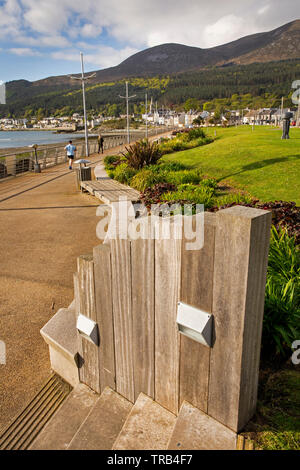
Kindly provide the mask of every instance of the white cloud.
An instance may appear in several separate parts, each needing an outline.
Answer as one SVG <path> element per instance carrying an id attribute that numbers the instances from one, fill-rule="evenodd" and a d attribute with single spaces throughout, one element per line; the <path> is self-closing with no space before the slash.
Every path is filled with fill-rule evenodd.
<path id="1" fill-rule="evenodd" d="M 206 47 L 211 47 L 217 45 L 221 45 L 232 41 L 243 36 L 253 33 L 253 26 L 244 19 L 231 14 L 223 17 L 219 19 L 216 23 L 206 26 L 204 30 L 205 41 Z"/>
<path id="2" fill-rule="evenodd" d="M 102 31 L 102 28 L 96 25 L 90 24 L 85 24 L 80 30 L 80 35 L 84 37 L 92 37 L 90 38 L 96 37 L 100 35 Z"/>
<path id="3" fill-rule="evenodd" d="M 111 47 L 99 45 L 94 47 L 95 52 L 85 54 L 84 57 L 85 64 L 98 67 L 105 68 L 112 67 L 121 62 L 138 51 L 139 50 L 128 47 L 118 50 Z M 54 59 L 70 61 L 79 63 L 80 57 L 80 51 L 69 50 L 65 50 L 52 53 L 51 55 Z"/>
<path id="4" fill-rule="evenodd" d="M 40 52 L 33 50 L 29 48 L 10 48 L 9 51 L 14 54 L 20 56 L 40 56 L 41 54 Z"/>
<path id="5" fill-rule="evenodd" d="M 263 0 L 248 0 L 244 3 L 239 0 L 209 0 L 184 0 L 125 0 L 6 0 L 0 3 L 0 38 L 12 48 L 16 45 L 26 48 L 32 47 L 41 51 L 46 51 L 57 59 L 73 60 L 81 46 L 86 54 L 86 59 L 93 66 L 105 67 L 117 64 L 135 51 L 168 42 L 175 42 L 200 47 L 211 47 L 235 40 L 245 35 L 273 29 L 300 16 L 300 0 Z M 106 43 L 105 47 L 94 48 L 96 42 Z M 118 48 L 115 44 L 120 44 L 120 50 Z"/>
<path id="6" fill-rule="evenodd" d="M 270 10 L 271 6 L 270 4 L 267 4 L 265 5 L 258 10 L 258 14 L 260 15 L 264 15 L 266 13 Z"/>

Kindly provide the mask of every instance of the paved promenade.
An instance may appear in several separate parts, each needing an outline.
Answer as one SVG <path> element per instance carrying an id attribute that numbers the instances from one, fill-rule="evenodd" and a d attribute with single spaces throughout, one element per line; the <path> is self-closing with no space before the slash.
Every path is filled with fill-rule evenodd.
<path id="1" fill-rule="evenodd" d="M 73 299 L 73 274 L 76 269 L 76 261 L 78 256 L 91 253 L 94 246 L 100 243 L 96 236 L 96 226 L 98 222 L 96 210 L 100 202 L 94 197 L 76 190 L 75 172 L 68 171 L 68 163 L 45 170 L 40 174 L 28 173 L 18 177 L 0 181 L 0 340 L 5 341 L 7 349 L 7 365 L 0 365 L 0 429 L 19 413 L 40 388 L 49 375 L 50 366 L 48 349 L 39 332 L 45 324 L 60 308 L 69 306 Z M 102 163 L 102 156 L 96 154 L 90 157 L 97 177 L 106 175 Z M 118 153 L 125 147 L 119 147 L 105 151 L 104 156 Z M 171 135 L 169 131 L 162 136 Z M 155 140 L 155 135 L 149 140 Z"/>
<path id="2" fill-rule="evenodd" d="M 75 173 L 68 170 L 67 164 L 45 170 L 40 176 L 30 173 L 0 183 L 0 340 L 5 341 L 7 349 L 7 365 L 0 365 L 0 429 L 13 418 L 35 394 L 49 374 L 50 366 L 47 347 L 40 335 L 39 330 L 60 308 L 68 306 L 73 299 L 73 273 L 76 269 L 76 259 L 79 255 L 91 253 L 93 247 L 100 243 L 96 236 L 96 228 L 97 222 L 96 211 L 99 201 L 76 190 Z M 94 162 L 99 162 L 99 155 L 90 158 Z"/>

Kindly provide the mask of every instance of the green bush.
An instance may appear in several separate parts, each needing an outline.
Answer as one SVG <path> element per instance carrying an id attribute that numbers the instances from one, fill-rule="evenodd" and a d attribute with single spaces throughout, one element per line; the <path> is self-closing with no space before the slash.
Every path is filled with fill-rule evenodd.
<path id="1" fill-rule="evenodd" d="M 164 175 L 159 173 L 155 172 L 151 169 L 149 169 L 145 168 L 141 170 L 132 178 L 131 182 L 131 186 L 137 190 L 141 192 L 145 191 L 145 189 L 150 188 L 163 181 L 164 181 Z"/>
<path id="2" fill-rule="evenodd" d="M 142 169 L 143 167 L 156 164 L 162 156 L 162 153 L 159 146 L 156 142 L 151 143 L 149 140 L 145 139 L 138 142 L 126 148 L 126 153 L 122 153 L 127 162 L 130 167 L 136 170 Z"/>
<path id="3" fill-rule="evenodd" d="M 162 162 L 157 165 L 153 166 L 151 166 L 151 169 L 156 172 L 175 172 L 185 170 L 189 168 L 185 165 L 181 163 L 177 162 Z"/>
<path id="4" fill-rule="evenodd" d="M 198 170 L 183 170 L 181 171 L 171 171 L 167 173 L 166 173 L 164 181 L 177 185 L 188 184 L 192 184 L 196 185 L 200 183 L 201 179 L 201 172 Z"/>
<path id="5" fill-rule="evenodd" d="M 132 178 L 136 175 L 137 171 L 130 167 L 125 163 L 121 163 L 123 164 L 118 165 L 112 173 L 115 180 L 116 180 L 123 184 L 130 184 Z"/>
<path id="6" fill-rule="evenodd" d="M 115 155 L 110 155 L 112 156 L 106 156 L 104 159 L 104 164 L 106 169 L 110 169 L 114 168 L 114 166 L 113 164 L 118 162 L 120 161 L 120 157 Z"/>
<path id="7" fill-rule="evenodd" d="M 201 139 L 205 139 L 207 137 L 205 132 L 203 129 L 199 128 L 194 128 L 196 129 L 191 129 L 188 133 L 188 140 L 190 141 L 201 138 Z"/>
<path id="8" fill-rule="evenodd" d="M 212 142 L 212 140 L 208 137 L 203 138 L 201 137 L 196 139 L 190 140 L 188 134 L 182 134 L 173 139 L 170 139 L 160 144 L 160 149 L 163 155 L 175 152 L 187 150 L 202 146 Z"/>
<path id="9" fill-rule="evenodd" d="M 294 238 L 290 237 L 284 229 L 277 230 L 273 225 L 271 233 L 271 238 L 268 271 L 263 328 L 263 349 L 269 353 L 275 352 L 284 358 L 291 354 L 291 346 L 294 341 L 300 338 L 300 262 L 300 254 L 299 247 L 296 246 Z"/>
<path id="10" fill-rule="evenodd" d="M 213 201 L 213 197 L 215 193 L 214 189 L 207 186 L 203 185 L 198 186 L 190 184 L 183 184 L 178 187 L 177 191 L 172 192 L 168 192 L 162 195 L 161 199 L 167 202 L 177 202 L 184 201 L 188 203 L 204 204 L 207 209 L 212 206 Z"/>
<path id="11" fill-rule="evenodd" d="M 226 206 L 232 204 L 250 204 L 252 201 L 252 197 L 246 194 L 242 193 L 232 193 L 219 198 L 215 201 L 217 207 L 221 207 Z"/>

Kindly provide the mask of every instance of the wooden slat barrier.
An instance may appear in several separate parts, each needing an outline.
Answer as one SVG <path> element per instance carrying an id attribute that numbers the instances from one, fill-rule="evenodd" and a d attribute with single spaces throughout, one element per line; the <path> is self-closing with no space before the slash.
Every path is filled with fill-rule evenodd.
<path id="1" fill-rule="evenodd" d="M 179 349 L 180 341 L 179 334 L 176 322 L 177 310 L 177 306 L 180 295 L 181 244 L 181 240 L 168 239 L 164 240 L 155 240 L 155 400 L 170 411 L 176 414 L 178 413 L 179 397 Z M 172 236 L 178 228 L 174 223 L 170 228 Z"/>
<path id="2" fill-rule="evenodd" d="M 132 402 L 135 402 L 134 385 L 133 352 L 133 329 L 132 306 L 131 271 L 131 248 L 129 240 L 116 239 L 111 241 L 112 265 L 112 282 L 113 288 L 112 292 L 115 339 L 116 386 L 116 391 Z"/>
<path id="3" fill-rule="evenodd" d="M 183 237 L 182 256 L 181 279 L 181 295 L 180 300 L 185 303 L 205 311 L 209 313 L 213 313 L 213 285 L 214 263 L 215 233 L 215 214 L 205 213 L 204 238 L 204 245 L 202 249 L 197 251 L 188 251 L 185 249 L 186 239 Z M 184 400 L 190 403 L 194 406 L 207 413 L 208 399 L 209 370 L 210 366 L 210 349 L 184 336 L 181 336 L 180 365 L 180 407 Z"/>
<path id="4" fill-rule="evenodd" d="M 155 294 L 155 284 L 154 240 L 137 240 L 131 244 L 131 267 L 132 289 L 132 316 L 133 338 L 133 352 L 134 376 L 134 396 L 136 400 L 141 392 L 142 392 L 154 399 L 154 382 L 155 372 L 154 368 L 155 346 L 154 336 L 155 314 Z"/>
<path id="5" fill-rule="evenodd" d="M 99 359 L 100 367 L 100 386 L 102 392 L 107 386 L 115 390 L 116 386 L 115 361 L 114 342 L 113 302 L 112 299 L 112 284 L 111 261 L 111 251 L 109 246 L 105 245 L 101 245 L 93 249 L 95 285 L 96 314 L 97 322 L 99 326 L 100 336 Z"/>
<path id="6" fill-rule="evenodd" d="M 78 292 L 75 295 L 78 312 L 97 322 L 95 297 L 94 274 L 94 266 L 92 256 L 87 256 L 78 257 L 77 275 L 75 278 L 75 286 Z M 79 354 L 81 358 L 79 373 L 80 381 L 88 385 L 94 390 L 99 393 L 100 391 L 100 375 L 99 352 L 99 347 L 82 336 L 78 334 L 79 344 Z"/>
<path id="7" fill-rule="evenodd" d="M 173 413 L 177 414 L 184 399 L 234 431 L 239 432 L 252 417 L 256 406 L 260 351 L 271 216 L 269 212 L 237 206 L 214 214 L 205 214 L 204 246 L 196 251 L 186 251 L 186 239 L 180 240 L 181 226 L 171 222 L 170 230 L 173 237 L 166 239 L 130 240 L 114 239 L 94 249 L 94 257 L 80 257 L 78 263 L 78 272 L 74 277 L 76 310 L 98 322 L 101 340 L 99 349 L 81 337 L 81 352 L 83 363 L 80 372 L 80 379 L 98 392 L 108 385 L 133 403 L 142 391 Z M 178 301 L 181 301 L 212 314 L 214 318 L 214 339 L 211 349 L 179 334 L 176 322 Z"/>

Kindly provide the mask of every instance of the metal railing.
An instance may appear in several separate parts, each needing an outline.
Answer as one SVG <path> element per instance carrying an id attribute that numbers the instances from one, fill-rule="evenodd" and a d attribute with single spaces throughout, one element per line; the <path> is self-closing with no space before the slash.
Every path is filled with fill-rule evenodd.
<path id="1" fill-rule="evenodd" d="M 9 177 L 13 177 L 26 172 L 33 171 L 34 167 L 35 159 L 34 149 L 30 149 L 26 150 L 22 149 L 23 150 L 15 151 L 10 153 L 0 154 L 0 180 Z M 42 170 L 67 162 L 67 157 L 64 145 L 44 147 L 37 150 L 37 154 L 38 162 Z M 103 132 L 104 142 L 104 150 L 107 150 L 122 146 L 127 144 L 127 136 L 125 133 L 120 135 L 118 130 L 118 134 Z M 75 142 L 77 149 L 76 157 L 80 158 L 85 156 L 85 141 Z M 89 153 L 94 155 L 98 150 L 98 144 L 96 139 L 90 139 L 89 144 Z M 162 133 L 165 133 L 173 129 L 158 129 L 158 133 L 156 129 L 152 129 L 148 131 L 148 137 L 158 136 Z M 132 142 L 141 139 L 145 137 L 145 132 L 137 130 L 131 134 L 131 138 Z"/>

